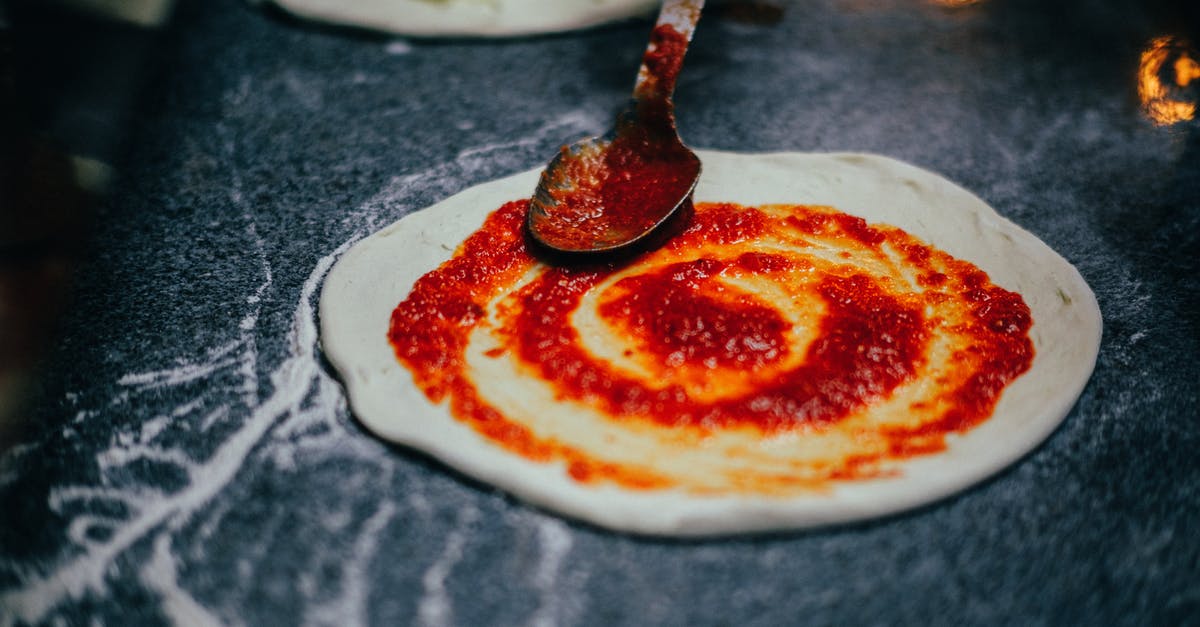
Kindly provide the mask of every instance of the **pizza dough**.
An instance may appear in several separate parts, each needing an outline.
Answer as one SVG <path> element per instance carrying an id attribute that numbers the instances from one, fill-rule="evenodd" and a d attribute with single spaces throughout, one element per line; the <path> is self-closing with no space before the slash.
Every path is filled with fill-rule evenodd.
<path id="1" fill-rule="evenodd" d="M 1065 417 L 1090 375 L 1098 349 L 1101 325 L 1095 298 L 1076 270 L 1039 240 L 996 214 L 975 196 L 934 174 L 885 157 L 857 154 L 739 154 L 697 150 L 705 170 L 696 191 L 696 202 L 732 202 L 750 206 L 781 204 L 825 205 L 875 224 L 891 225 L 984 271 L 995 285 L 1020 294 L 1033 316 L 1028 336 L 1036 350 L 1030 369 L 1006 387 L 991 417 L 972 429 L 947 437 L 941 450 L 901 460 L 866 478 L 830 482 L 823 488 L 757 493 L 685 486 L 638 489 L 618 481 L 580 481 L 561 460 L 531 461 L 501 446 L 451 414 L 446 403 L 431 403 L 396 357 L 388 341 L 389 317 L 421 276 L 439 266 L 501 204 L 528 196 L 537 183 L 538 169 L 475 187 L 401 220 L 353 246 L 330 272 L 321 299 L 322 343 L 347 386 L 353 411 L 367 427 L 385 439 L 421 449 L 459 470 L 535 504 L 608 528 L 647 534 L 687 536 L 798 528 L 862 519 L 924 504 L 970 485 L 1008 465 L 1042 441 Z M 554 435 L 619 444 L 613 455 L 642 446 L 627 433 L 588 426 L 587 411 L 544 390 L 523 387 L 521 366 L 506 366 L 508 359 L 482 359 L 477 376 L 495 404 L 534 407 L 533 431 L 577 430 Z M 723 446 L 721 436 L 694 441 L 697 454 L 678 448 L 679 456 L 646 453 L 650 464 L 678 465 L 680 459 L 704 459 L 703 449 Z M 792 434 L 781 446 L 793 446 L 805 436 Z"/>
<path id="2" fill-rule="evenodd" d="M 269 0 L 286 11 L 305 18 L 416 36 L 477 36 L 500 37 L 565 31 L 588 27 L 649 12 L 658 3 L 654 0 Z"/>

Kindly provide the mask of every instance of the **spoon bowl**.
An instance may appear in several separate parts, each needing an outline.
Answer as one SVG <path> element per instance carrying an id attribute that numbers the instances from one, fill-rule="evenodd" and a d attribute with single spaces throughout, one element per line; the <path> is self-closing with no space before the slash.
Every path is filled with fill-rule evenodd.
<path id="1" fill-rule="evenodd" d="M 684 209 L 688 209 L 701 168 L 699 158 L 683 144 L 676 129 L 671 96 L 683 58 L 704 1 L 700 0 L 665 0 L 638 74 L 633 100 L 618 117 L 615 128 L 603 136 L 590 138 L 563 147 L 544 169 L 527 211 L 526 230 L 537 245 L 557 255 L 585 255 L 620 252 L 646 243 Z"/>

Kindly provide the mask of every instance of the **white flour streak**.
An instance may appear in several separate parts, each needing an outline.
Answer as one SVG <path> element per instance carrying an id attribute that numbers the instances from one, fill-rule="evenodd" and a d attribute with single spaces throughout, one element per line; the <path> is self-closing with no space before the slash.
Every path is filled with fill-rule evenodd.
<path id="1" fill-rule="evenodd" d="M 80 486 L 56 489 L 51 495 L 51 507 L 60 512 L 67 502 L 95 499 L 121 503 L 131 510 L 127 519 L 119 521 L 92 517 L 85 524 L 90 527 L 103 523 L 109 526 L 103 540 L 89 540 L 84 529 L 80 553 L 74 553 L 42 575 L 26 578 L 23 588 L 7 591 L 0 595 L 0 624 L 41 622 L 53 608 L 64 601 L 105 594 L 105 579 L 118 556 L 159 529 L 178 529 L 199 512 L 234 479 L 247 457 L 276 421 L 296 411 L 323 374 L 315 359 L 316 329 L 312 304 L 318 285 L 337 257 L 350 245 L 349 241 L 319 261 L 304 284 L 288 338 L 288 356 L 270 375 L 274 393 L 253 409 L 242 425 L 206 460 L 195 462 L 182 455 L 174 455 L 148 448 L 141 453 L 172 464 L 185 471 L 189 481 L 185 487 L 169 495 L 146 490 Z M 155 388 L 178 385 L 215 372 L 221 366 L 236 363 L 239 358 L 227 356 L 237 346 L 245 347 L 244 340 L 237 340 L 209 353 L 208 360 L 200 364 L 185 364 L 176 368 L 123 376 L 119 384 Z M 101 465 L 131 461 L 116 451 L 130 446 L 119 437 L 113 447 L 97 456 Z"/>
<path id="2" fill-rule="evenodd" d="M 36 444 L 28 443 L 14 445 L 2 454 L 0 454 L 0 488 L 16 480 L 20 475 L 16 468 L 19 461 L 29 454 L 33 452 L 38 448 Z"/>
<path id="3" fill-rule="evenodd" d="M 123 466 L 136 461 L 150 461 L 170 464 L 183 468 L 187 468 L 193 465 L 193 460 L 183 451 L 179 449 L 167 449 L 139 444 L 128 444 L 119 446 L 114 446 L 98 454 L 96 458 L 98 467 L 102 472 L 111 468 Z"/>
<path id="4" fill-rule="evenodd" d="M 405 55 L 410 53 L 413 49 L 412 44 L 405 40 L 401 39 L 397 39 L 389 42 L 385 47 L 385 52 L 390 55 Z"/>
<path id="5" fill-rule="evenodd" d="M 496 152 L 510 150 L 517 147 L 535 146 L 548 139 L 555 139 L 559 138 L 575 140 L 579 138 L 573 137 L 565 137 L 568 129 L 578 129 L 573 133 L 584 133 L 588 129 L 594 129 L 597 125 L 596 117 L 587 115 L 581 111 L 574 111 L 561 116 L 528 135 L 524 136 L 520 139 L 481 146 L 464 150 L 457 156 L 455 162 L 473 163 L 477 160 L 486 159 L 490 162 L 489 156 Z"/>
<path id="6" fill-rule="evenodd" d="M 99 414 L 101 412 L 98 410 L 79 410 L 76 414 L 72 421 L 72 422 L 77 424 L 82 422 L 86 420 Z"/>
<path id="7" fill-rule="evenodd" d="M 366 625 L 369 621 L 367 603 L 370 582 L 368 568 L 380 542 L 382 533 L 396 513 L 396 507 L 391 501 L 384 501 L 373 515 L 365 521 L 352 551 L 343 568 L 341 595 L 329 603 L 323 604 L 312 609 L 304 622 L 308 625 Z"/>
<path id="8" fill-rule="evenodd" d="M 119 504 L 124 507 L 137 508 L 161 496 L 161 491 L 153 488 L 141 488 L 118 491 L 110 488 L 85 486 L 68 486 L 54 489 L 50 494 L 48 500 L 48 505 L 52 511 L 60 514 L 65 513 L 66 506 L 70 503 L 99 501 Z"/>
<path id="9" fill-rule="evenodd" d="M 273 281 L 273 274 L 267 260 L 253 220 L 248 216 L 248 230 L 254 238 L 264 277 L 255 294 L 256 299 L 251 306 L 251 311 L 239 322 L 240 339 L 244 349 L 241 356 L 239 372 L 243 378 L 243 401 L 249 405 L 257 401 L 258 389 L 257 369 L 258 353 L 255 333 L 261 309 L 261 299 Z"/>
<path id="10" fill-rule="evenodd" d="M 240 346 L 240 342 L 235 341 L 226 344 L 210 352 L 204 361 L 197 363 L 181 362 L 179 366 L 141 373 L 127 374 L 116 381 L 118 385 L 147 389 L 172 387 L 207 377 L 220 369 L 236 362 L 236 357 L 228 354 Z"/>
<path id="11" fill-rule="evenodd" d="M 162 600 L 162 611 L 174 624 L 192 627 L 219 627 L 224 623 L 215 617 L 183 590 L 177 583 L 177 564 L 171 552 L 170 535 L 161 532 L 155 539 L 152 559 L 140 570 L 141 579 L 149 588 L 158 592 Z"/>
<path id="12" fill-rule="evenodd" d="M 169 426 L 172 417 L 178 417 L 173 411 L 171 416 L 159 416 L 148 420 L 139 427 L 139 441 L 143 443 L 147 443 L 151 441 L 159 435 Z"/>
<path id="13" fill-rule="evenodd" d="M 94 546 L 100 542 L 90 537 L 94 528 L 99 533 L 120 521 L 111 517 L 88 515 L 82 515 L 72 520 L 67 529 L 67 536 L 71 542 L 79 546 Z"/>
<path id="14" fill-rule="evenodd" d="M 565 623 L 567 610 L 563 603 L 564 595 L 557 589 L 560 582 L 563 560 L 570 551 L 573 544 L 569 528 L 561 520 L 539 517 L 537 529 L 541 552 L 541 557 L 531 580 L 539 595 L 539 606 L 528 623 L 533 627 L 554 627 Z"/>
<path id="15" fill-rule="evenodd" d="M 257 401 L 258 387 L 257 371 L 258 353 L 255 333 L 262 306 L 262 302 L 267 291 L 273 285 L 273 271 L 266 253 L 266 245 L 257 228 L 257 223 L 253 214 L 245 203 L 243 190 L 244 186 L 240 171 L 234 167 L 231 172 L 230 199 L 240 211 L 245 224 L 246 233 L 252 244 L 255 255 L 259 262 L 263 278 L 253 295 L 246 299 L 251 308 L 239 323 L 240 341 L 244 348 L 241 357 L 241 366 L 239 371 L 243 379 L 243 399 L 248 405 Z M 236 161 L 236 145 L 233 140 L 227 138 L 224 144 L 226 157 L 232 161 Z M 229 133 L 224 126 L 218 125 L 218 132 L 228 137 Z"/>
<path id="16" fill-rule="evenodd" d="M 224 419 L 229 415 L 229 408 L 226 406 L 221 406 L 205 415 L 201 420 L 200 429 L 203 432 L 211 428 L 215 423 Z"/>
<path id="17" fill-rule="evenodd" d="M 418 606 L 418 623 L 424 627 L 445 627 L 453 624 L 453 610 L 451 598 L 446 588 L 446 580 L 455 566 L 462 558 L 467 539 L 466 532 L 479 516 L 479 511 L 473 507 L 464 507 L 458 514 L 455 527 L 449 532 L 441 555 L 425 572 L 422 579 L 423 593 Z"/>
<path id="18" fill-rule="evenodd" d="M 223 519 L 234 508 L 234 501 L 230 499 L 218 500 L 213 506 L 206 510 L 203 514 L 205 518 L 198 527 L 195 538 L 193 540 L 196 547 L 199 547 L 200 553 L 203 553 L 205 545 L 211 539 L 218 529 Z"/>
<path id="19" fill-rule="evenodd" d="M 419 491 L 419 486 L 415 489 L 410 490 L 407 494 L 406 503 L 423 521 L 428 522 L 431 518 L 434 511 L 433 507 L 428 498 L 422 491 Z"/>
<path id="20" fill-rule="evenodd" d="M 275 439 L 288 440 L 302 436 L 315 437 L 320 444 L 332 444 L 335 439 L 339 447 L 355 447 L 366 446 L 374 452 L 378 450 L 379 445 L 374 441 L 357 438 L 345 440 L 345 433 L 341 431 L 321 431 L 320 427 L 329 425 L 328 417 L 337 412 L 345 403 L 337 383 L 324 375 L 314 382 L 315 393 L 308 400 L 311 404 L 311 408 L 319 411 L 298 412 L 293 419 L 282 425 L 272 433 Z M 318 435 L 310 435 L 310 431 L 317 431 Z M 366 453 L 368 449 L 364 448 L 358 452 Z"/>
<path id="21" fill-rule="evenodd" d="M 538 537 L 542 551 L 542 555 L 534 575 L 534 583 L 541 588 L 551 588 L 558 577 L 562 561 L 569 552 L 573 544 L 569 530 L 566 524 L 560 520 L 548 518 L 538 518 Z"/>
<path id="22" fill-rule="evenodd" d="M 451 187 L 461 181 L 463 172 L 490 172 L 498 161 L 496 155 L 520 148 L 536 147 L 551 139 L 561 141 L 577 139 L 585 134 L 600 132 L 600 119 L 583 111 L 575 111 L 558 116 L 532 133 L 523 134 L 520 139 L 474 147 L 459 152 L 453 160 L 393 178 L 383 190 L 363 205 L 373 216 L 376 209 L 389 207 L 397 200 L 410 195 L 414 190 L 432 188 L 440 194 L 460 191 Z M 354 217 L 356 221 L 361 222 L 361 218 Z"/>

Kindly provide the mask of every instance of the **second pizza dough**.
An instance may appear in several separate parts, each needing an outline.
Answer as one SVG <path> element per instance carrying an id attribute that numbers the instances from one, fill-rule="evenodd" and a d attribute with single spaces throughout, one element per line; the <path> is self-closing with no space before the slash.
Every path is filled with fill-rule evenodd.
<path id="1" fill-rule="evenodd" d="M 269 0 L 284 10 L 304 18 L 416 36 L 467 36 L 500 37 L 565 31 L 588 27 L 649 12 L 657 3 L 652 0 Z"/>

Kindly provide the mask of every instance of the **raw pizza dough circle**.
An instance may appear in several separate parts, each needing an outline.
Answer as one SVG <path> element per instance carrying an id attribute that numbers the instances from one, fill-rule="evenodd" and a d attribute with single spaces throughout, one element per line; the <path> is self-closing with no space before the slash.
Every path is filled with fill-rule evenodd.
<path id="1" fill-rule="evenodd" d="M 269 0 L 284 10 L 301 17 L 343 25 L 363 27 L 404 35 L 421 36 L 470 36 L 499 37 L 558 32 L 585 28 L 646 13 L 658 4 L 653 0 Z"/>
<path id="2" fill-rule="evenodd" d="M 450 258 L 455 248 L 504 202 L 529 196 L 541 170 L 533 170 L 474 187 L 403 219 L 355 244 L 330 271 L 320 301 L 322 346 L 347 387 L 353 411 L 366 427 L 385 439 L 426 451 L 450 466 L 537 505 L 611 529 L 656 535 L 693 536 L 804 528 L 880 516 L 931 502 L 975 483 L 1009 465 L 1045 439 L 1068 413 L 1092 372 L 1099 346 L 1101 320 L 1095 297 L 1075 268 L 1034 236 L 1005 219 L 968 191 L 931 172 L 885 157 L 862 154 L 742 154 L 700 150 L 704 171 L 695 193 L 697 202 L 731 202 L 749 206 L 784 204 L 826 205 L 873 222 L 896 226 L 928 244 L 977 266 L 998 286 L 1022 295 L 1035 321 L 1029 333 L 1036 352 L 1031 368 L 1005 388 L 991 418 L 969 431 L 949 438 L 944 452 L 903 460 L 895 477 L 838 483 L 829 491 L 785 497 L 701 496 L 676 490 L 627 490 L 608 484 L 582 484 L 571 479 L 561 463 L 533 463 L 500 447 L 450 415 L 446 403 L 433 405 L 416 386 L 409 371 L 398 362 L 387 339 L 390 315 L 419 277 Z"/>

